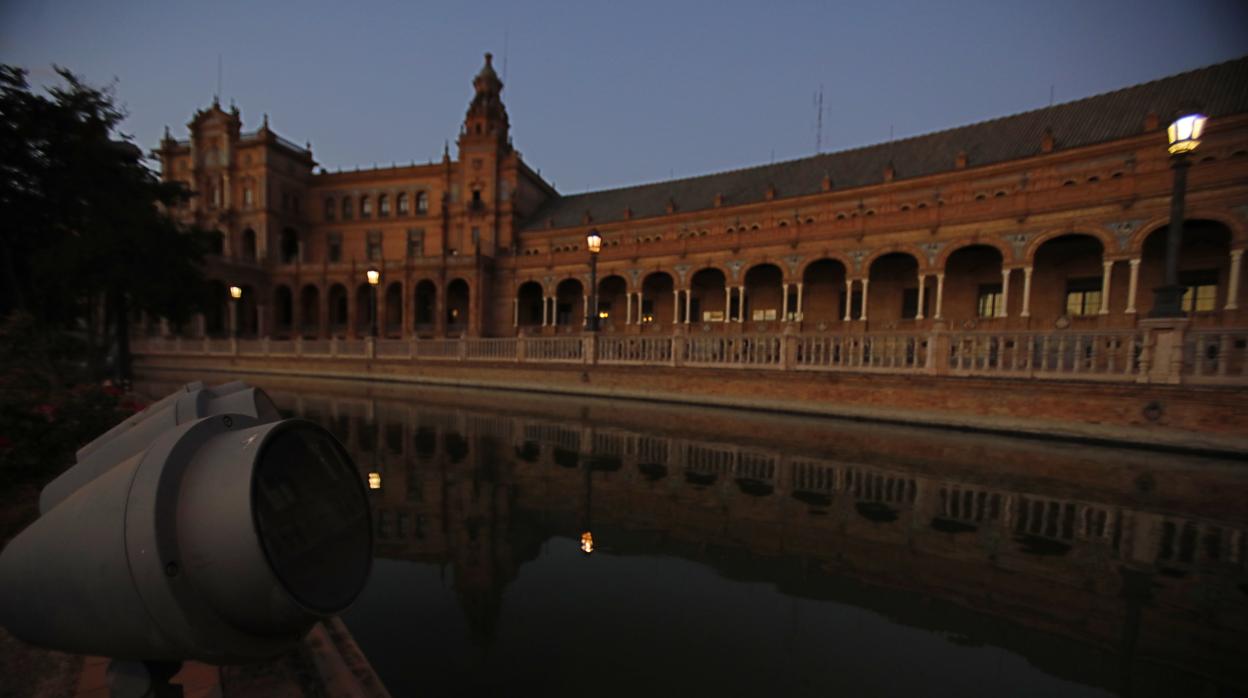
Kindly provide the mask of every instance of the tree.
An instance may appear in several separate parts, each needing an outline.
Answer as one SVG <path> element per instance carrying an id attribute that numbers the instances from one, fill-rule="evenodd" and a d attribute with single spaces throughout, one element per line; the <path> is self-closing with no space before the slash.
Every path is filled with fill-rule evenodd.
<path id="1" fill-rule="evenodd" d="M 56 69 L 63 83 L 49 89 L 46 95 L 32 93 L 22 70 L 0 65 L 0 208 L 4 227 L 0 239 L 0 274 L 4 292 L 0 312 L 29 311 L 46 328 L 86 329 L 89 338 L 96 327 L 110 328 L 116 348 L 115 377 L 129 378 L 128 342 L 132 312 L 143 311 L 180 323 L 187 319 L 206 295 L 201 259 L 210 247 L 210 233 L 181 226 L 165 213 L 190 195 L 181 184 L 163 182 L 145 165 L 142 151 L 116 129 L 125 115 L 115 106 L 111 90 L 90 87 L 66 69 Z"/>

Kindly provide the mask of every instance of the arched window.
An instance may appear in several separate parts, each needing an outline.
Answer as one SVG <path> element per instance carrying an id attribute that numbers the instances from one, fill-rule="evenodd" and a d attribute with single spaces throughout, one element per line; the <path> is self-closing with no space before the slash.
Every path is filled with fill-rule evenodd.
<path id="1" fill-rule="evenodd" d="M 421 191 L 416 193 L 416 210 L 418 214 L 426 214 L 428 211 L 428 199 L 427 192 Z"/>
<path id="2" fill-rule="evenodd" d="M 402 216 L 408 215 L 409 211 L 409 198 L 406 192 L 398 194 L 397 199 L 397 215 Z"/>
<path id="3" fill-rule="evenodd" d="M 353 217 L 353 205 L 351 197 L 344 197 L 342 200 L 342 216 L 343 220 L 351 220 Z"/>
<path id="4" fill-rule="evenodd" d="M 369 218 L 372 214 L 372 203 L 370 198 L 366 195 L 360 197 L 360 212 L 361 218 Z"/>
<path id="5" fill-rule="evenodd" d="M 379 217 L 388 217 L 390 213 L 390 205 L 388 196 L 384 194 L 378 195 L 378 213 Z"/>

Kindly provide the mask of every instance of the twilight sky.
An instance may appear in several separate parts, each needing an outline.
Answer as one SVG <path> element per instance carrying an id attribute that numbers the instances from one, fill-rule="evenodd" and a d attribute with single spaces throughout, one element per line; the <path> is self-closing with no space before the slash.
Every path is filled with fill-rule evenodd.
<path id="1" fill-rule="evenodd" d="M 517 149 L 564 194 L 682 177 L 811 155 L 816 144 L 814 96 L 822 84 L 824 97 L 822 151 L 826 152 L 879 142 L 914 135 L 1046 106 L 1052 89 L 1059 103 L 1248 54 L 1248 3 L 1243 0 L 1047 0 L 907 0 L 871 2 L 642 2 L 331 2 L 0 0 L 0 61 L 31 69 L 33 82 L 48 81 L 53 63 L 70 68 L 97 86 L 115 80 L 115 93 L 130 115 L 123 128 L 147 149 L 156 145 L 166 123 L 182 138 L 193 111 L 209 105 L 217 84 L 218 54 L 223 64 L 222 104 L 238 103 L 246 130 L 255 129 L 266 111 L 276 132 L 299 143 L 311 140 L 316 160 L 330 170 L 439 158 L 444 140 L 454 141 L 486 50 L 495 54 Z"/>

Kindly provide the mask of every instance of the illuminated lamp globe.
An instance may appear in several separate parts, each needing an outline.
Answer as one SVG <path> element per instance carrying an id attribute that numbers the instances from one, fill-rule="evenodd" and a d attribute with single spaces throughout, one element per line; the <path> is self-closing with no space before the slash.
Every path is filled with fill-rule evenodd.
<path id="1" fill-rule="evenodd" d="M 1168 128 L 1169 154 L 1178 155 L 1194 151 L 1199 145 L 1207 117 L 1198 113 L 1190 113 L 1178 117 Z"/>
<path id="2" fill-rule="evenodd" d="M 591 254 L 597 254 L 600 252 L 602 243 L 602 238 L 595 228 L 589 232 L 586 238 L 587 248 Z"/>
<path id="3" fill-rule="evenodd" d="M 232 299 L 236 300 L 240 299 L 243 293 L 243 289 L 240 287 L 235 285 L 229 286 L 229 294 Z"/>
<path id="4" fill-rule="evenodd" d="M 380 278 L 380 270 L 370 268 L 366 272 L 367 281 L 370 285 L 375 286 L 379 284 Z"/>

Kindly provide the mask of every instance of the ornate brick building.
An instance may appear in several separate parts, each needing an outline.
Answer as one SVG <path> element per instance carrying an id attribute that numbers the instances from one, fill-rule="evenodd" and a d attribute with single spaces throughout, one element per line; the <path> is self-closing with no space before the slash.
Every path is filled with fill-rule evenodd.
<path id="1" fill-rule="evenodd" d="M 598 266 L 599 316 L 606 334 L 926 331 L 934 327 L 991 331 L 1132 329 L 1153 307 L 1153 288 L 1161 284 L 1172 181 L 1164 127 L 1182 104 L 1194 102 L 1210 117 L 1203 144 L 1192 158 L 1179 274 L 1193 326 L 1236 327 L 1248 320 L 1240 267 L 1248 238 L 1248 57 L 1086 99 L 888 143 L 758 167 L 614 190 L 562 196 L 530 168 L 513 146 L 500 81 L 487 56 L 457 140 L 456 158 L 447 150 L 437 163 L 347 172 L 319 171 L 311 151 L 276 135 L 265 120 L 258 130 L 244 134 L 239 113 L 213 104 L 190 121 L 188 141 L 166 136 L 158 150 L 165 178 L 184 181 L 199 195 L 179 214 L 222 232 L 221 249 L 209 262 L 222 303 L 185 334 L 228 333 L 226 285 L 242 286 L 241 335 L 281 338 L 357 337 L 371 333 L 367 268 L 378 268 L 377 319 L 383 338 L 580 333 L 589 314 L 587 231 L 595 227 L 605 239 Z"/>

